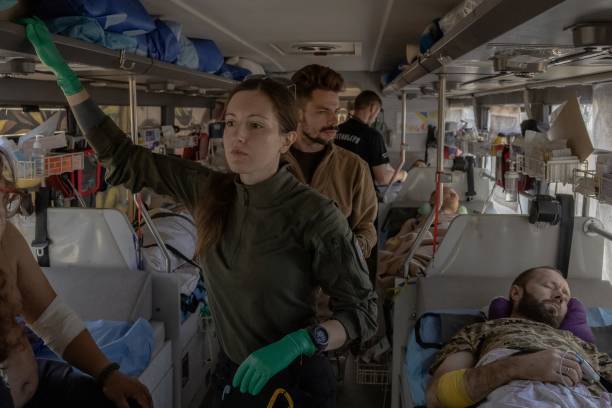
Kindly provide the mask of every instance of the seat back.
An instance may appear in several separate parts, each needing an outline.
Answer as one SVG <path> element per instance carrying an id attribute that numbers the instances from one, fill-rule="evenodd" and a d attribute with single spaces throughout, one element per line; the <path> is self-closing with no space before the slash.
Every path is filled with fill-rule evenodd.
<path id="1" fill-rule="evenodd" d="M 555 266 L 560 227 L 547 224 L 529 224 L 527 216 L 515 215 L 467 215 L 456 217 L 451 224 L 434 258 L 426 272 L 427 276 L 434 276 L 438 275 L 467 277 L 471 276 L 508 278 L 517 276 L 520 272 L 535 266 Z M 604 242 L 601 236 L 590 236 L 584 233 L 584 225 L 588 218 L 576 216 L 574 226 L 568 277 L 573 278 L 586 278 L 598 280 L 602 278 Z"/>
<path id="2" fill-rule="evenodd" d="M 393 202 L 393 206 L 403 206 L 416 203 L 421 204 L 429 201 L 432 192 L 434 191 L 436 183 L 436 169 L 431 166 L 426 168 L 414 168 L 409 171 L 406 181 L 404 182 L 400 191 Z M 485 202 L 488 198 L 489 192 L 489 180 L 484 177 L 484 169 L 474 168 L 474 178 L 476 195 L 473 199 Z M 462 202 L 466 201 L 466 193 L 468 189 L 467 182 L 468 180 L 467 173 L 459 171 L 452 171 L 452 181 L 444 184 L 456 190 Z"/>
<path id="3" fill-rule="evenodd" d="M 47 226 L 50 243 L 49 247 L 50 263 L 52 267 L 78 266 L 137 269 L 136 246 L 136 240 L 134 232 L 125 215 L 118 210 L 110 209 L 54 208 L 49 208 L 47 215 Z M 35 238 L 35 216 L 20 220 L 17 224 L 29 243 Z"/>
<path id="4" fill-rule="evenodd" d="M 112 320 L 133 321 L 139 318 L 151 319 L 152 313 L 152 286 L 150 274 L 137 269 L 135 234 L 124 213 L 111 209 L 49 208 L 47 214 L 47 225 L 51 268 L 42 268 L 45 275 L 58 294 L 85 320 Z M 30 244 L 35 237 L 35 216 L 20 220 L 16 224 Z"/>

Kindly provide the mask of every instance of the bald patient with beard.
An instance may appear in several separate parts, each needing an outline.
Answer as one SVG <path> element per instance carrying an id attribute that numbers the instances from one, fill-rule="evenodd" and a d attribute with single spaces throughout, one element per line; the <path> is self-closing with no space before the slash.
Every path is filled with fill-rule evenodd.
<path id="1" fill-rule="evenodd" d="M 430 370 L 433 376 L 427 391 L 427 406 L 431 408 L 440 407 L 457 408 L 475 405 L 482 407 L 532 407 L 539 406 L 568 408 L 573 407 L 612 407 L 610 395 L 605 387 L 612 381 L 612 359 L 606 354 L 599 352 L 594 344 L 585 342 L 568 331 L 558 329 L 566 315 L 571 294 L 569 285 L 558 270 L 548 267 L 539 267 L 525 271 L 515 279 L 511 286 L 509 296 L 512 303 L 512 314 L 507 318 L 497 319 L 471 325 L 461 330 L 442 350 Z M 593 382 L 586 364 L 600 377 Z"/>

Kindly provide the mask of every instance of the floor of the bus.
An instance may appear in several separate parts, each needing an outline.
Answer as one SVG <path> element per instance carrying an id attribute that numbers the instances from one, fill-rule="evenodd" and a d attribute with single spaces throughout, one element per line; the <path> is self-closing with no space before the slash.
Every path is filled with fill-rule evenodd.
<path id="1" fill-rule="evenodd" d="M 355 376 L 353 369 L 353 362 L 350 356 L 349 361 L 346 367 L 344 381 L 338 384 L 336 403 L 336 408 L 390 408 L 390 385 L 368 385 L 356 384 L 353 380 Z M 200 407 L 205 408 L 210 407 L 210 400 L 207 399 Z"/>
<path id="2" fill-rule="evenodd" d="M 346 384 L 339 384 L 337 391 L 336 408 L 390 408 L 390 386 L 370 385 Z M 205 400 L 200 408 L 206 408 L 210 407 L 210 400 Z"/>
<path id="3" fill-rule="evenodd" d="M 337 392 L 337 399 L 336 408 L 388 408 L 390 405 L 390 386 L 370 385 L 344 384 L 339 386 Z"/>

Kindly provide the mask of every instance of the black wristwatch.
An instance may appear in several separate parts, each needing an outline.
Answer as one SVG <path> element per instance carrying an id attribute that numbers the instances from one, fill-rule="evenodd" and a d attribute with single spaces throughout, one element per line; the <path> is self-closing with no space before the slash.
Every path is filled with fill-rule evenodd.
<path id="1" fill-rule="evenodd" d="M 112 362 L 114 363 L 111 363 L 107 366 L 100 372 L 96 378 L 97 383 L 101 386 L 99 387 L 104 387 L 106 382 L 111 375 L 112 374 L 116 371 L 120 369 L 120 368 L 119 364 Z"/>
<path id="2" fill-rule="evenodd" d="M 308 332 L 315 346 L 317 353 L 321 353 L 326 350 L 329 342 L 329 335 L 327 330 L 323 326 L 319 325 L 314 325 L 309 328 Z"/>

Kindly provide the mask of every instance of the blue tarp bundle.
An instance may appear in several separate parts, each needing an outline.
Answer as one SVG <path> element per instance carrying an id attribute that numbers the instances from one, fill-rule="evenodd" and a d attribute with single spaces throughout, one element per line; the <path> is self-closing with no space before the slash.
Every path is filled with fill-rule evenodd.
<path id="1" fill-rule="evenodd" d="M 213 41 L 204 39 L 190 39 L 185 37 L 182 33 L 182 27 L 180 24 L 168 21 L 155 20 L 156 29 L 146 34 L 137 37 L 138 43 L 137 52 L 138 54 L 162 61 L 176 64 L 187 68 L 204 71 L 210 73 L 218 73 L 222 68 L 224 59 L 219 49 Z M 233 73 L 238 73 L 239 68 L 237 66 L 235 70 L 229 68 L 221 73 L 231 77 Z"/>
<path id="2" fill-rule="evenodd" d="M 251 75 L 251 71 L 247 69 L 233 65 L 227 64 L 223 64 L 223 65 L 218 73 L 218 75 L 231 79 L 235 80 L 240 81 L 244 80 L 247 76 Z"/>
<path id="3" fill-rule="evenodd" d="M 100 45 L 110 49 L 118 50 L 123 49 L 130 51 L 134 51 L 138 44 L 136 38 L 116 33 L 105 31 L 97 19 L 79 16 L 69 16 L 65 17 L 61 17 L 45 22 L 52 33 L 82 40 L 91 43 Z"/>
<path id="4" fill-rule="evenodd" d="M 176 64 L 180 66 L 196 70 L 200 69 L 199 68 L 199 60 L 198 56 L 197 51 L 192 41 L 185 36 L 181 35 L 179 39 L 179 44 L 180 50 L 178 58 Z"/>
<path id="5" fill-rule="evenodd" d="M 213 74 L 218 72 L 222 67 L 224 63 L 224 58 L 216 44 L 211 40 L 206 39 L 190 38 L 196 50 L 198 57 L 198 66 L 201 71 Z"/>
<path id="6" fill-rule="evenodd" d="M 38 1 L 36 7 L 36 14 L 45 20 L 51 20 L 59 17 L 72 16 L 82 16 L 94 18 L 98 21 L 105 31 L 107 31 L 129 35 L 138 35 L 150 32 L 157 28 L 153 19 L 138 0 L 54 0 L 52 1 Z"/>
<path id="7" fill-rule="evenodd" d="M 157 19 L 155 22 L 156 29 L 146 34 L 137 37 L 138 43 L 138 54 L 145 55 L 151 58 L 166 62 L 173 63 L 177 61 L 180 53 L 180 45 L 179 40 L 181 33 L 181 27 L 179 23 L 167 22 Z"/>

